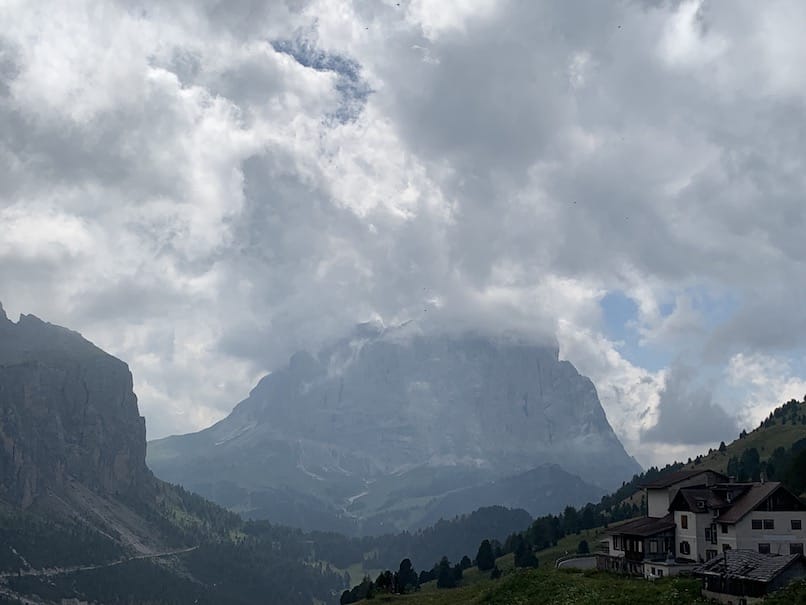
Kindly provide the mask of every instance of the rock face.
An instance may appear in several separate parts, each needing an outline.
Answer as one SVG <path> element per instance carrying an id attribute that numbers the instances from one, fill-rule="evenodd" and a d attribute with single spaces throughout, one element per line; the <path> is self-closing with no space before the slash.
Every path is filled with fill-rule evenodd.
<path id="1" fill-rule="evenodd" d="M 145 422 L 138 412 L 137 401 L 132 389 L 132 377 L 126 364 L 102 351 L 76 333 L 42 321 L 32 315 L 22 315 L 18 323 L 10 321 L 0 305 L 0 499 L 21 507 L 29 507 L 39 496 L 64 490 L 68 480 L 75 480 L 99 494 L 121 494 L 134 490 L 152 476 L 145 464 Z"/>
<path id="2" fill-rule="evenodd" d="M 149 444 L 149 466 L 163 479 L 175 481 L 242 512 L 283 523 L 349 531 L 351 522 L 368 532 L 414 527 L 432 518 L 434 509 L 446 516 L 464 512 L 462 499 L 450 495 L 471 487 L 517 485 L 500 481 L 548 464 L 562 466 L 549 474 L 555 482 L 542 488 L 557 495 L 568 488 L 568 504 L 580 504 L 629 478 L 641 468 L 625 451 L 610 426 L 590 380 L 580 375 L 569 362 L 558 360 L 558 350 L 472 335 L 423 335 L 410 325 L 390 330 L 362 324 L 353 336 L 315 356 L 302 352 L 294 355 L 287 366 L 266 376 L 226 419 L 200 433 L 163 439 Z M 533 505 L 531 514 L 549 512 Z M 508 494 L 500 493 L 500 503 L 504 504 Z"/>

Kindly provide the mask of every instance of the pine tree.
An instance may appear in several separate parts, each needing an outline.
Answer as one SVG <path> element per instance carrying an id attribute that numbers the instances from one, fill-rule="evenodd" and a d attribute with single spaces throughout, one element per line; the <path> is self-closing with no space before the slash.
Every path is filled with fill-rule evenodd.
<path id="1" fill-rule="evenodd" d="M 453 569 L 451 567 L 447 557 L 443 556 L 437 567 L 437 588 L 454 588 L 456 585 Z"/>
<path id="2" fill-rule="evenodd" d="M 491 544 L 488 540 L 484 539 L 480 545 L 476 557 L 476 565 L 480 571 L 484 571 L 491 570 L 495 565 L 495 559 Z"/>

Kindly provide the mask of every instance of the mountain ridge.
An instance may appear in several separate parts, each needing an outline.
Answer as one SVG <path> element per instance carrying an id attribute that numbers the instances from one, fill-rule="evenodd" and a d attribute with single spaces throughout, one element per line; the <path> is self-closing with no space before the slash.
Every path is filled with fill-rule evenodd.
<path id="1" fill-rule="evenodd" d="M 571 483 L 575 474 L 592 486 L 585 499 L 562 504 L 582 504 L 640 470 L 613 433 L 591 381 L 580 375 L 569 361 L 560 361 L 557 347 L 527 344 L 512 338 L 490 338 L 472 332 L 424 334 L 414 323 L 394 328 L 362 323 L 351 335 L 315 355 L 302 351 L 292 354 L 288 364 L 267 374 L 225 419 L 199 432 L 152 441 L 148 447 L 148 464 L 163 478 L 174 481 L 247 515 L 256 514 L 287 522 L 284 510 L 265 508 L 263 494 L 271 493 L 276 501 L 286 499 L 297 512 L 303 507 L 329 518 L 341 532 L 354 518 L 362 531 L 379 533 L 415 527 L 431 501 L 458 487 L 481 486 L 546 465 L 561 465 Z M 445 510 L 450 517 L 470 510 Z M 424 485 L 440 485 L 429 493 Z M 548 512 L 532 508 L 531 514 Z"/>

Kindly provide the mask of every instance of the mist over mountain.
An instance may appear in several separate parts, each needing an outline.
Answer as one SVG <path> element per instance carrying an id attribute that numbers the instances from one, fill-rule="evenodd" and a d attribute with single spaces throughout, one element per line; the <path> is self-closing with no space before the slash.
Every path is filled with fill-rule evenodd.
<path id="1" fill-rule="evenodd" d="M 287 365 L 266 376 L 226 419 L 199 433 L 166 438 L 148 444 L 148 463 L 158 476 L 179 483 L 241 513 L 302 527 L 371 533 L 409 528 L 492 504 L 525 507 L 532 515 L 594 500 L 641 469 L 621 445 L 608 422 L 591 381 L 578 373 L 571 363 L 559 360 L 556 346 L 526 344 L 510 337 L 492 338 L 472 333 L 423 333 L 414 322 L 391 328 L 369 323 L 358 326 L 350 336 L 314 356 L 304 351 L 294 354 Z"/>

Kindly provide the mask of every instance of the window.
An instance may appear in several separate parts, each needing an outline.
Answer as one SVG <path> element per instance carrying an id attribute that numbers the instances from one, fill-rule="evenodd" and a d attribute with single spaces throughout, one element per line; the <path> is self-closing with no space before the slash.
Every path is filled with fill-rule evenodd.
<path id="1" fill-rule="evenodd" d="M 726 523 L 722 523 L 721 525 L 720 523 L 721 529 L 721 533 L 723 534 L 727 534 L 728 532 L 728 526 Z"/>
<path id="2" fill-rule="evenodd" d="M 758 519 L 753 519 L 752 522 L 752 529 L 754 530 L 758 530 L 762 529 L 762 521 Z"/>
<path id="3" fill-rule="evenodd" d="M 716 557 L 717 557 L 717 552 L 718 551 L 709 549 L 710 550 L 706 550 L 706 561 L 708 561 Z"/>
<path id="4" fill-rule="evenodd" d="M 664 575 L 664 570 L 662 569 L 658 569 L 658 574 L 657 572 L 658 577 L 663 577 Z"/>
<path id="5" fill-rule="evenodd" d="M 679 550 L 681 554 L 686 555 L 690 554 L 691 551 L 689 542 L 683 540 L 680 544 Z"/>
<path id="6" fill-rule="evenodd" d="M 705 540 L 707 541 L 711 541 L 711 528 L 705 528 Z"/>
<path id="7" fill-rule="evenodd" d="M 621 537 L 619 536 L 614 536 L 613 539 L 613 549 L 616 550 L 621 550 Z"/>
<path id="8" fill-rule="evenodd" d="M 770 544 L 768 543 L 759 543 L 758 546 L 758 552 L 762 554 L 770 554 Z"/>
<path id="9" fill-rule="evenodd" d="M 651 539 L 649 542 L 649 552 L 652 553 L 657 553 L 658 551 L 658 541 L 655 539 Z"/>
<path id="10" fill-rule="evenodd" d="M 651 567 L 651 575 L 656 575 L 656 569 L 655 567 Z"/>
<path id="11" fill-rule="evenodd" d="M 683 514 L 682 516 L 681 514 L 681 528 L 683 529 L 687 529 L 688 527 L 688 519 L 687 515 Z"/>
<path id="12" fill-rule="evenodd" d="M 774 520 L 772 519 L 764 519 L 763 522 L 763 528 L 766 530 L 770 530 L 774 529 Z"/>
<path id="13" fill-rule="evenodd" d="M 797 554 L 804 555 L 804 545 L 801 543 L 789 543 L 789 555 Z"/>
<path id="14" fill-rule="evenodd" d="M 802 520 L 800 519 L 792 519 L 791 522 L 791 529 L 794 530 L 801 530 L 802 528 Z"/>

